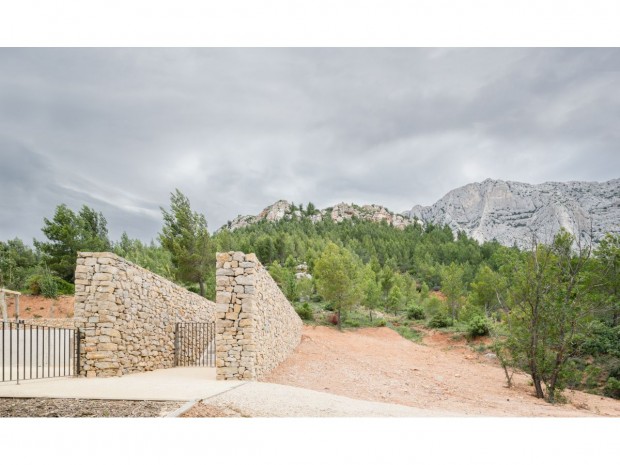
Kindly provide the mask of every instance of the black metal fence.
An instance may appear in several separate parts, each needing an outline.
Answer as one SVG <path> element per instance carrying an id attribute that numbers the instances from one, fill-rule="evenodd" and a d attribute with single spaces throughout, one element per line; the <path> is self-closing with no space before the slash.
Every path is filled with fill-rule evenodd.
<path id="1" fill-rule="evenodd" d="M 16 323 L 10 322 L 2 322 L 0 336 L 1 364 L 1 381 L 13 381 L 70 376 L 75 376 L 79 375 L 80 353 L 80 329 L 73 329 L 57 328 L 27 324 L 21 321 Z"/>
<path id="2" fill-rule="evenodd" d="M 175 355 L 174 366 L 204 366 L 215 367 L 215 321 L 208 323 L 177 323 L 175 330 Z"/>

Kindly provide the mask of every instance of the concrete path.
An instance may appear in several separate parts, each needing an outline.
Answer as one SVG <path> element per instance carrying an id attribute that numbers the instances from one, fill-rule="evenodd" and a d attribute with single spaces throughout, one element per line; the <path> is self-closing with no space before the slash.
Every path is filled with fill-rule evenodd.
<path id="1" fill-rule="evenodd" d="M 178 367 L 109 378 L 56 378 L 20 381 L 19 386 L 14 382 L 8 382 L 0 383 L 0 397 L 36 397 L 144 400 L 186 401 L 207 398 L 244 383 L 240 381 L 215 381 L 215 368 Z"/>
<path id="2" fill-rule="evenodd" d="M 12 397 L 31 398 L 35 397 L 60 398 L 190 401 L 200 400 L 211 405 L 229 408 L 253 417 L 380 417 L 460 416 L 456 413 L 419 409 L 401 405 L 364 401 L 316 391 L 271 383 L 215 380 L 215 368 L 179 367 L 175 368 L 108 378 L 62 378 L 22 381 L 17 385 L 13 382 L 0 384 L 0 397 Z"/>

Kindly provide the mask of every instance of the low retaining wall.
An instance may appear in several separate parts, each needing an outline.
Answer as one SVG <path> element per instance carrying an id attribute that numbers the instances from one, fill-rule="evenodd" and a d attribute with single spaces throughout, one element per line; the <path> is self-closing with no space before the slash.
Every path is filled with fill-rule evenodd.
<path id="1" fill-rule="evenodd" d="M 216 369 L 217 379 L 245 379 L 254 380 L 269 372 L 285 359 L 300 342 L 303 323 L 278 286 L 258 260 L 254 254 L 244 254 L 240 252 L 217 253 L 216 262 L 217 305 L 216 334 Z"/>
<path id="2" fill-rule="evenodd" d="M 28 325 L 41 326 L 59 328 L 71 329 L 75 328 L 75 322 L 74 318 L 30 318 L 26 319 L 23 319 L 24 323 Z"/>
<path id="3" fill-rule="evenodd" d="M 176 322 L 209 322 L 215 319 L 215 304 L 155 274 L 111 253 L 99 253 L 81 252 L 78 256 L 76 269 L 74 318 L 76 327 L 82 329 L 85 335 L 81 348 L 81 374 L 90 377 L 114 376 L 131 373 L 172 367 L 174 362 L 174 331 Z"/>

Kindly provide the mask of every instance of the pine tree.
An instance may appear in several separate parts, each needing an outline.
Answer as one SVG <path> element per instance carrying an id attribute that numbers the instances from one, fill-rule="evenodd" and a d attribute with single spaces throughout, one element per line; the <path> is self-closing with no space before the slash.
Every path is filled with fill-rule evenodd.
<path id="1" fill-rule="evenodd" d="M 215 255 L 207 228 L 207 223 L 204 215 L 192 211 L 188 198 L 177 189 L 175 193 L 171 193 L 169 212 L 161 208 L 164 221 L 164 225 L 159 237 L 162 246 L 171 253 L 176 276 L 180 281 L 198 283 L 200 290 L 200 295 L 205 297 L 205 282 L 208 274 L 214 272 Z"/>
<path id="2" fill-rule="evenodd" d="M 58 274 L 64 280 L 74 282 L 77 251 L 99 252 L 111 250 L 111 243 L 108 237 L 107 223 L 104 216 L 85 205 L 77 214 L 65 205 L 57 206 L 52 220 L 44 219 L 45 226 L 41 229 L 49 241 L 45 242 L 34 241 L 35 246 L 43 255 L 51 270 Z"/>

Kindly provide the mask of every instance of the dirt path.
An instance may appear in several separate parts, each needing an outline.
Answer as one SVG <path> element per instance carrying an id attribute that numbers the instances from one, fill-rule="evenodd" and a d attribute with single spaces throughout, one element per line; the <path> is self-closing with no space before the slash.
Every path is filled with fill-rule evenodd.
<path id="1" fill-rule="evenodd" d="M 420 345 L 403 338 L 389 328 L 368 328 L 342 332 L 326 327 L 305 326 L 301 343 L 292 355 L 262 381 L 301 387 L 366 400 L 395 403 L 430 410 L 459 412 L 464 415 L 493 416 L 572 416 L 607 416 L 620 417 L 620 401 L 574 391 L 565 392 L 568 404 L 554 406 L 534 397 L 526 375 L 514 375 L 515 388 L 507 389 L 502 369 L 495 361 L 475 352 L 462 342 L 455 342 L 445 334 L 430 332 Z"/>

